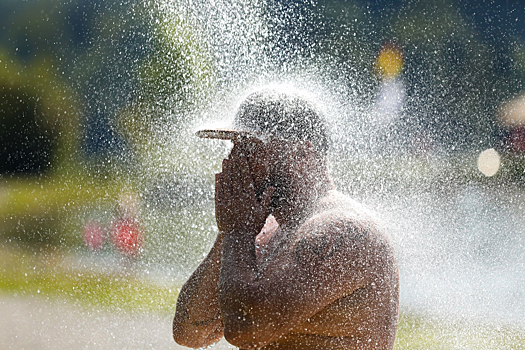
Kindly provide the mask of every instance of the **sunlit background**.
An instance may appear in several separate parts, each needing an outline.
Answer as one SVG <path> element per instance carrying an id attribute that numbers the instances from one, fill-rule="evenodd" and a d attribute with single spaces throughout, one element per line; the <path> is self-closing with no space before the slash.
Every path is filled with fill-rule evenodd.
<path id="1" fill-rule="evenodd" d="M 525 6 L 519 1 L 479 1 L 225 0 L 202 1 L 182 0 L 117 1 L 89 0 L 0 0 L 0 311 L 0 348 L 50 349 L 63 348 L 177 348 L 171 337 L 171 321 L 179 288 L 207 252 L 216 236 L 213 207 L 213 178 L 231 145 L 223 141 L 203 141 L 192 135 L 199 126 L 227 125 L 243 95 L 261 85 L 278 84 L 305 90 L 325 111 L 332 133 L 331 171 L 338 188 L 376 211 L 390 231 L 401 273 L 401 316 L 396 349 L 525 349 L 525 34 Z M 215 349 L 230 348 L 223 341 Z"/>

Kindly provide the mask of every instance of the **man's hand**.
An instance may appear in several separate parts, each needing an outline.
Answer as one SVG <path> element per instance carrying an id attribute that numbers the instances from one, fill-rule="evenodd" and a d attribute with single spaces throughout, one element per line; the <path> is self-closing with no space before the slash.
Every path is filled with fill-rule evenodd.
<path id="1" fill-rule="evenodd" d="M 223 160 L 222 173 L 216 174 L 215 206 L 217 225 L 220 232 L 250 234 L 255 237 L 260 231 L 264 225 L 265 221 L 269 214 L 269 207 L 271 198 L 275 190 L 273 187 L 269 187 L 264 190 L 260 200 L 257 199 L 253 177 L 245 150 L 241 143 L 236 143 L 228 159 Z"/>

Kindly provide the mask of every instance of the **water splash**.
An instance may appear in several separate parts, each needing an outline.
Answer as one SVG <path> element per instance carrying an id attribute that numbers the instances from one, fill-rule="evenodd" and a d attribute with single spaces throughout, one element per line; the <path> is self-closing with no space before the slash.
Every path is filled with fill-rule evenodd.
<path id="1" fill-rule="evenodd" d="M 427 316 L 431 328 L 450 320 L 466 331 L 439 328 L 433 339 L 446 339 L 451 348 L 489 348 L 490 342 L 467 346 L 461 341 L 479 330 L 464 320 L 523 328 L 525 282 L 521 273 L 525 269 L 524 194 L 522 186 L 508 181 L 513 165 L 502 152 L 497 173 L 488 178 L 478 172 L 476 160 L 482 150 L 493 147 L 502 151 L 492 134 L 498 129 L 492 115 L 498 104 L 521 87 L 516 70 L 500 61 L 507 53 L 497 53 L 494 44 L 480 40 L 474 24 L 447 0 L 441 8 L 414 2 L 396 9 L 335 1 L 304 2 L 260 0 L 253 1 L 227 0 L 200 1 L 182 0 L 161 0 L 136 3 L 130 16 L 142 17 L 150 30 L 142 48 L 147 54 L 137 66 L 136 88 L 113 101 L 107 87 L 97 92 L 95 106 L 102 111 L 115 110 L 115 128 L 126 140 L 131 152 L 121 154 L 118 161 L 132 164 L 118 170 L 124 179 L 115 192 L 131 193 L 141 203 L 139 213 L 147 235 L 142 256 L 135 262 L 124 260 L 104 245 L 96 255 L 76 250 L 75 262 L 67 266 L 71 273 L 100 272 L 145 277 L 153 284 L 174 285 L 183 281 L 207 251 L 216 234 L 213 213 L 213 176 L 230 147 L 227 142 L 200 140 L 192 134 L 200 125 L 229 124 L 242 97 L 257 87 L 273 84 L 306 90 L 328 115 L 333 137 L 332 172 L 339 188 L 378 210 L 390 228 L 400 264 L 402 280 L 401 293 L 402 311 Z M 405 54 L 402 73 L 388 84 L 374 71 L 385 39 L 397 39 Z M 106 196 L 77 215 L 64 210 L 71 221 L 82 222 L 96 218 L 100 230 L 111 225 L 115 210 Z M 512 42 L 516 55 L 509 53 L 509 60 L 523 61 L 523 44 L 512 30 L 494 39 Z M 514 335 L 500 332 L 502 340 L 511 349 Z M 72 69 L 76 77 L 84 76 L 79 71 L 94 63 L 89 61 Z M 101 310 L 111 325 L 123 321 Z M 495 70 L 504 69 L 504 80 L 492 80 Z M 108 86 L 114 87 L 131 75 L 125 74 Z M 120 25 L 106 23 L 100 29 L 109 31 Z M 394 103 L 377 104 L 381 100 Z"/>
<path id="2" fill-rule="evenodd" d="M 173 183 L 179 184 L 166 191 L 172 194 L 163 199 L 150 190 L 150 201 L 172 205 L 187 195 L 187 201 L 206 207 L 202 214 L 209 217 L 205 226 L 195 227 L 206 244 L 192 245 L 180 234 L 183 244 L 172 245 L 168 251 L 187 257 L 209 244 L 214 236 L 211 199 L 213 191 L 212 174 L 217 171 L 230 146 L 220 141 L 198 140 L 193 135 L 194 130 L 203 125 L 228 125 L 242 97 L 257 87 L 273 84 L 307 90 L 323 109 L 331 122 L 333 141 L 332 170 L 339 188 L 380 209 L 389 222 L 399 256 L 403 278 L 402 301 L 406 309 L 463 317 L 491 318 L 522 323 L 522 306 L 514 297 L 524 283 L 518 272 L 525 263 L 520 257 L 523 246 L 521 235 L 523 222 L 501 208 L 517 212 L 523 196 L 520 190 L 494 191 L 477 176 L 476 155 L 467 149 L 458 156 L 453 146 L 447 150 L 436 144 L 435 134 L 425 134 L 424 127 L 412 125 L 411 114 L 426 113 L 425 101 L 412 94 L 406 101 L 402 78 L 392 85 L 390 80 L 383 86 L 372 70 L 356 70 L 364 65 L 360 60 L 368 59 L 371 67 L 375 59 L 354 53 L 353 65 L 340 64 L 337 53 L 328 54 L 319 48 L 336 42 L 319 34 L 332 25 L 319 15 L 315 7 L 320 6 L 329 13 L 330 5 L 316 3 L 302 8 L 266 1 L 213 1 L 208 3 L 158 1 L 152 18 L 163 23 L 186 23 L 200 43 L 196 55 L 208 55 L 204 88 L 192 97 L 191 108 L 185 107 L 160 123 L 154 134 L 158 141 L 157 149 L 148 143 L 149 160 L 159 160 L 163 164 L 143 163 L 145 174 L 162 174 L 156 185 L 161 193 Z M 390 94 L 392 89 L 409 108 L 379 104 L 381 91 Z M 387 121 L 375 118 L 375 113 L 383 115 L 394 107 L 399 116 Z M 407 82 L 424 82 L 425 78 L 416 70 Z M 162 231 L 185 224 L 166 219 Z M 345 24 L 341 30 L 352 37 L 353 24 Z M 305 34 L 316 20 L 316 33 Z M 188 266 L 194 266 L 201 257 L 198 253 Z M 158 222 L 158 211 L 150 220 Z M 183 127 L 176 123 L 171 120 L 183 120 Z M 177 180 L 163 175 L 176 174 Z M 298 32 L 285 32 L 292 27 Z M 449 157 L 456 153 L 455 161 Z"/>

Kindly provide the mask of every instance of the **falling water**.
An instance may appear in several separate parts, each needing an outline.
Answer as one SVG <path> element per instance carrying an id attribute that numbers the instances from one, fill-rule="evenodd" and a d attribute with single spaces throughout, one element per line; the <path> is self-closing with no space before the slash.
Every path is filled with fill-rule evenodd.
<path id="1" fill-rule="evenodd" d="M 476 151 L 468 150 L 456 157 L 461 159 L 458 164 L 437 152 L 414 156 L 400 149 L 395 140 L 380 140 L 381 126 L 369 121 L 374 119 L 374 89 L 356 68 L 338 63 L 336 57 L 324 57 L 316 46 L 325 45 L 320 37 L 302 37 L 292 40 L 293 34 L 278 32 L 292 27 L 303 30 L 314 23 L 318 26 L 329 26 L 317 18 L 316 3 L 300 10 L 292 4 L 286 8 L 271 2 L 216 1 L 205 3 L 165 1 L 159 4 L 160 19 L 172 23 L 182 15 L 205 43 L 207 54 L 214 58 L 211 89 L 195 105 L 191 116 L 184 116 L 190 123 L 173 133 L 168 124 L 161 127 L 169 131 L 160 137 L 169 145 L 168 151 L 183 147 L 179 157 L 192 159 L 194 163 L 179 169 L 178 175 L 195 171 L 199 178 L 191 199 L 201 206 L 204 200 L 207 216 L 212 210 L 213 185 L 211 181 L 229 147 L 222 141 L 202 141 L 193 136 L 194 129 L 203 125 L 227 125 L 231 120 L 237 104 L 248 91 L 262 85 L 278 84 L 306 90 L 324 109 L 331 125 L 333 138 L 332 171 L 339 188 L 379 211 L 389 226 L 398 255 L 402 277 L 402 307 L 413 311 L 467 318 L 471 317 L 523 323 L 525 281 L 519 272 L 525 267 L 523 234 L 525 219 L 519 214 L 523 208 L 523 192 L 518 188 L 487 184 L 476 168 Z M 187 250 L 179 246 L 173 249 L 174 256 L 183 249 L 185 261 L 193 251 L 196 257 L 189 266 L 194 266 L 206 250 L 199 245 Z M 215 235 L 213 220 L 206 225 L 195 230 L 209 246 Z M 165 154 L 160 162 L 171 162 L 178 167 L 188 161 Z M 289 45 L 283 49 L 278 40 L 290 40 Z M 411 101 L 412 108 L 425 109 L 416 101 Z M 378 151 L 373 142 L 382 142 L 383 151 Z M 153 165 L 144 169 L 148 173 L 158 171 Z M 470 181 L 464 180 L 464 173 L 473 174 Z M 175 206 L 176 197 L 170 197 L 169 204 Z M 168 222 L 166 227 L 174 227 L 173 222 Z M 306 30 L 296 35 L 305 35 Z"/>
<path id="2" fill-rule="evenodd" d="M 398 21 L 398 28 L 385 29 L 371 23 L 375 7 L 358 3 L 346 7 L 331 1 L 308 2 L 219 0 L 206 1 L 158 0 L 133 5 L 134 16 L 142 16 L 151 29 L 150 51 L 137 66 L 138 82 L 128 102 L 114 109 L 115 127 L 130 149 L 115 158 L 126 165 L 120 189 L 124 203 L 134 202 L 146 235 L 143 254 L 131 263 L 107 249 L 96 255 L 82 247 L 65 264 L 74 271 L 113 273 L 120 269 L 155 285 L 168 286 L 171 297 L 208 251 L 217 233 L 213 210 L 214 175 L 231 147 L 227 142 L 197 139 L 193 132 L 201 126 L 228 125 L 241 98 L 259 86 L 276 85 L 303 90 L 326 112 L 332 135 L 331 173 L 339 190 L 365 203 L 379 214 L 390 233 L 397 254 L 401 277 L 401 312 L 409 318 L 426 320 L 425 335 L 451 348 L 480 349 L 496 346 L 513 349 L 515 340 L 524 338 L 525 318 L 525 192 L 519 182 L 508 181 L 513 166 L 507 157 L 490 177 L 483 175 L 475 164 L 481 151 L 498 146 L 469 118 L 450 126 L 439 107 L 442 101 L 455 101 L 459 115 L 496 113 L 487 106 L 461 100 L 462 89 L 470 88 L 478 100 L 482 94 L 472 86 L 474 73 L 459 71 L 466 83 L 443 82 L 438 72 L 427 71 L 444 63 L 437 58 L 418 57 L 417 45 L 424 45 L 420 52 L 434 52 L 431 42 L 441 35 L 459 36 L 446 49 L 454 54 L 460 51 L 452 44 L 470 36 L 453 32 L 453 25 L 437 23 L 420 37 L 402 37 L 420 29 L 412 16 L 418 11 L 417 3 L 403 8 L 412 20 Z M 120 310 L 79 311 L 54 300 L 49 307 L 55 327 L 46 325 L 50 343 L 57 344 L 60 330 L 96 327 L 97 319 L 104 326 L 102 346 L 129 345 L 119 340 L 119 332 L 138 333 L 143 325 L 132 314 L 116 315 Z M 406 45 L 404 75 L 397 73 L 395 80 L 382 80 L 373 66 L 384 39 L 396 39 Z M 102 200 L 68 217 L 79 222 L 94 218 L 106 224 L 114 205 Z M 156 337 L 170 337 L 168 315 L 159 320 L 148 314 L 145 318 L 169 332 L 151 332 Z M 164 347 L 166 342 L 141 338 L 131 344 Z M 465 43 L 468 58 L 484 48 Z M 452 10 L 444 22 L 466 21 Z M 379 22 L 383 24 L 393 17 L 387 10 Z M 434 122 L 424 125 L 419 120 L 425 115 Z M 496 335 L 501 338 L 494 346 L 488 339 Z M 473 58 L 473 64 L 483 65 L 482 58 Z M 84 324 L 73 320 L 87 316 Z M 43 311 L 32 311 L 37 320 Z M 418 59 L 430 64 L 415 65 Z M 421 22 L 429 17 L 423 10 Z M 439 17 L 439 9 L 430 11 Z M 96 347 L 98 339 L 88 343 Z M 216 348 L 228 348 L 222 342 Z M 58 314 L 70 315 L 62 320 Z"/>

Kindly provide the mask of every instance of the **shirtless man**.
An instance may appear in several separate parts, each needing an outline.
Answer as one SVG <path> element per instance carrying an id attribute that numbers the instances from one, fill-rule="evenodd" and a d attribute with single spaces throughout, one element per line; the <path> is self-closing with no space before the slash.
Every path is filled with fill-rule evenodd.
<path id="1" fill-rule="evenodd" d="M 252 94 L 242 103 L 234 121 L 234 130 L 204 130 L 197 134 L 201 136 L 233 140 L 234 146 L 228 158 L 223 161 L 222 172 L 216 175 L 216 219 L 219 233 L 211 250 L 180 291 L 173 326 L 174 339 L 179 344 L 194 348 L 206 347 L 224 338 L 239 349 L 325 350 L 334 349 L 393 349 L 398 319 L 398 269 L 392 248 L 387 237 L 369 212 L 350 199 L 336 192 L 328 174 L 326 155 L 328 144 L 326 128 L 319 112 L 305 99 L 297 95 L 271 90 L 263 90 Z"/>

